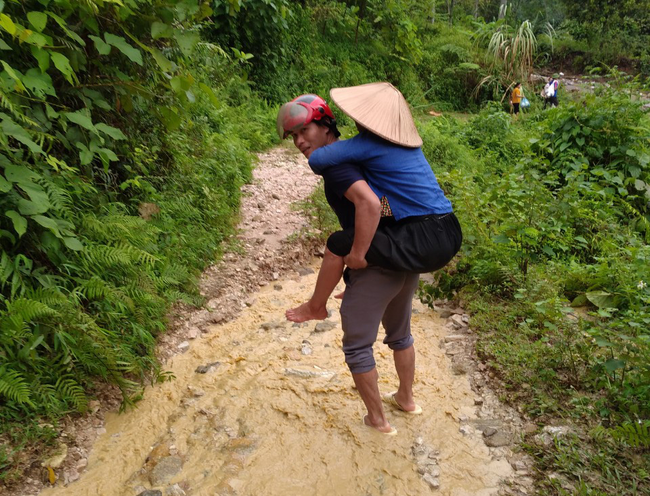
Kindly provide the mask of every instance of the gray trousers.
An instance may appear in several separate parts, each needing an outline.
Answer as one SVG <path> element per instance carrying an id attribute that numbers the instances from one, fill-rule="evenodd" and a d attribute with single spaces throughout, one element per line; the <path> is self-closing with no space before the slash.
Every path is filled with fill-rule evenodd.
<path id="1" fill-rule="evenodd" d="M 393 350 L 402 350 L 414 345 L 410 325 L 413 295 L 418 286 L 419 274 L 392 271 L 374 266 L 359 270 L 347 270 L 345 292 L 340 311 L 343 331 L 343 348 L 346 362 L 352 373 L 357 374 L 370 371 L 376 367 L 372 348 L 377 338 L 380 322 L 387 332 L 383 342 Z"/>

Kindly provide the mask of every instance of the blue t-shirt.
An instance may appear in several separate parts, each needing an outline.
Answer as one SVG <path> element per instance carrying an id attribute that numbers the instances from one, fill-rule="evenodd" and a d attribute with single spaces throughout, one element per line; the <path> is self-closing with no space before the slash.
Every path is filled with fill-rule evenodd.
<path id="1" fill-rule="evenodd" d="M 328 145 L 315 150 L 310 156 L 309 165 L 316 174 L 323 175 L 340 164 L 350 162 L 361 165 L 368 184 L 379 198 L 385 197 L 396 220 L 408 217 L 452 212 L 452 204 L 444 195 L 429 164 L 423 154 L 421 148 L 409 148 L 391 143 L 369 132 L 362 132 L 353 138 Z"/>
<path id="2" fill-rule="evenodd" d="M 328 168 L 322 175 L 324 182 L 324 189 L 327 201 L 337 216 L 340 224 L 343 229 L 354 227 L 355 219 L 355 209 L 354 204 L 345 197 L 345 193 L 355 182 L 365 179 L 359 166 L 353 164 L 345 163 L 337 167 Z"/>

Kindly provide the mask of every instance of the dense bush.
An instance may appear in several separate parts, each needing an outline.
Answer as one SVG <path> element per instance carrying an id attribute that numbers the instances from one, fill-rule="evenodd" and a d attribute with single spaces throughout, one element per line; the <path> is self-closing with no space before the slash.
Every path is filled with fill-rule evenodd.
<path id="1" fill-rule="evenodd" d="M 542 422 L 561 416 L 584 425 L 583 444 L 562 443 L 548 449 L 531 440 L 528 448 L 538 458 L 542 470 L 563 471 L 569 478 L 586 471 L 584 491 L 605 491 L 609 494 L 636 494 L 648 490 L 650 482 L 642 473 L 650 467 L 637 458 L 650 441 L 642 427 L 650 416 L 650 291 L 647 284 L 650 277 L 648 223 L 650 219 L 648 177 L 650 118 L 640 110 L 640 104 L 618 92 L 605 91 L 563 103 L 562 107 L 529 115 L 513 124 L 501 108 L 488 107 L 459 130 L 442 128 L 447 139 L 461 139 L 471 159 L 468 165 L 452 167 L 427 144 L 432 140 L 425 131 L 425 150 L 453 203 L 465 234 L 461 257 L 455 265 L 436 274 L 437 284 L 424 286 L 423 298 L 456 295 L 468 302 L 474 327 L 479 333 L 478 352 L 497 371 L 509 393 L 508 399 L 524 406 L 527 413 Z M 627 464 L 637 469 L 620 471 L 617 478 L 603 476 L 611 467 Z M 581 468 L 566 461 L 577 454 L 585 460 Z M 554 482 L 540 482 L 545 491 L 557 490 Z"/>
<path id="2" fill-rule="evenodd" d="M 153 354 L 156 335 L 165 329 L 168 306 L 176 300 L 197 303 L 196 277 L 215 257 L 224 239 L 230 234 L 239 203 L 239 186 L 250 178 L 251 152 L 273 143 L 273 109 L 251 94 L 243 69 L 245 58 L 229 55 L 219 47 L 204 43 L 198 48 L 197 24 L 211 12 L 207 4 L 150 2 L 129 5 L 62 1 L 45 6 L 40 2 L 0 3 L 2 70 L 0 74 L 0 140 L 2 147 L 0 154 L 0 401 L 0 471 L 9 465 L 25 439 L 7 438 L 18 419 L 44 415 L 52 418 L 69 411 L 84 410 L 95 380 L 108 381 L 121 387 L 126 402 L 138 396 L 143 380 L 163 379 Z"/>

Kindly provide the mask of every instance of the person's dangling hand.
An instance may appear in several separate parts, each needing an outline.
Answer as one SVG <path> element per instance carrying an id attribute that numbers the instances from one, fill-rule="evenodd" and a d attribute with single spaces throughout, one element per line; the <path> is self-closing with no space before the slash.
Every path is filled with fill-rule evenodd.
<path id="1" fill-rule="evenodd" d="M 344 261 L 347 266 L 351 269 L 360 269 L 367 268 L 368 264 L 364 257 L 358 256 L 352 253 L 351 253 L 344 257 Z"/>

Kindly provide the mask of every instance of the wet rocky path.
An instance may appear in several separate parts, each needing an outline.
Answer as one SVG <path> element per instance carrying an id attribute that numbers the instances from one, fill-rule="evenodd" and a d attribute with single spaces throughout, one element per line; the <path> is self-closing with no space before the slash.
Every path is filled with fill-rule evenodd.
<path id="1" fill-rule="evenodd" d="M 284 319 L 284 310 L 310 297 L 320 260 L 309 260 L 282 241 L 305 223 L 289 204 L 307 196 L 316 183 L 303 158 L 282 148 L 261 156 L 242 208 L 241 250 L 227 255 L 222 263 L 208 270 L 203 285 L 209 308 L 186 314 L 161 347 L 164 366 L 176 379 L 149 388 L 137 408 L 124 414 L 108 413 L 92 448 L 74 477 L 61 477 L 55 487 L 42 490 L 42 496 L 275 495 L 463 495 L 526 494 L 531 483 L 527 459 L 513 451 L 515 439 L 528 427 L 514 412 L 502 406 L 485 383 L 484 368 L 472 358 L 473 339 L 465 313 L 451 305 L 431 309 L 415 301 L 413 323 L 417 357 L 415 395 L 425 414 L 411 417 L 388 409 L 389 420 L 399 430 L 396 437 L 384 436 L 362 425 L 363 406 L 342 357 L 338 300 L 330 299 L 331 316 L 323 322 L 292 324 Z M 375 348 L 382 393 L 396 389 L 397 382 L 390 351 L 382 343 L 382 330 Z"/>

